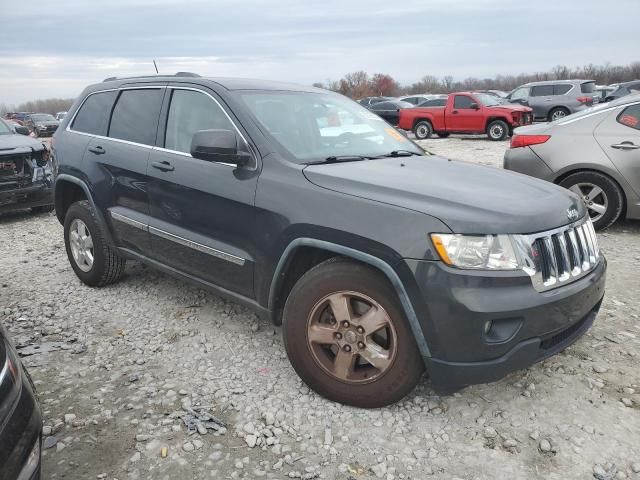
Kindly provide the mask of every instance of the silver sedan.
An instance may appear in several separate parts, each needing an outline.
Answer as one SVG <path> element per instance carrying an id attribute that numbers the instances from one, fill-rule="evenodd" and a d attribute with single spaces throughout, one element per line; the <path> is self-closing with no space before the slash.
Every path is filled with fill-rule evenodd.
<path id="1" fill-rule="evenodd" d="M 597 229 L 607 228 L 621 217 L 640 219 L 640 94 L 636 94 L 571 115 L 554 122 L 517 128 L 511 142 L 511 146 L 504 157 L 504 168 L 546 180 L 567 188 L 583 199 Z"/>

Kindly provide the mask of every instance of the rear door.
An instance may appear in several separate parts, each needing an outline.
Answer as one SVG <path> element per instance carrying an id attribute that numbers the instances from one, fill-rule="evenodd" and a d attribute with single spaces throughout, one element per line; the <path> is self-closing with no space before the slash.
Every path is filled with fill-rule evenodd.
<path id="1" fill-rule="evenodd" d="M 457 132 L 474 132 L 483 131 L 484 127 L 484 121 L 481 104 L 470 95 L 460 94 L 454 96 L 453 103 L 453 107 L 449 115 L 446 119 L 446 124 L 447 130 Z M 472 104 L 476 104 L 478 108 L 472 108 Z"/>
<path id="2" fill-rule="evenodd" d="M 121 89 L 112 110 L 106 136 L 96 136 L 89 143 L 85 157 L 85 168 L 90 169 L 89 178 L 98 179 L 94 187 L 96 200 L 107 212 L 119 245 L 145 255 L 149 255 L 151 250 L 147 227 L 149 216 L 149 207 L 147 166 L 149 155 L 155 143 L 160 111 L 165 91 L 165 86 L 140 86 Z"/>
<path id="3" fill-rule="evenodd" d="M 640 194 L 640 104 L 635 104 L 614 111 L 598 126 L 594 132 L 596 139 L 607 155 L 637 193 Z"/>
<path id="4" fill-rule="evenodd" d="M 253 297 L 254 239 L 255 210 L 254 205 L 258 174 L 257 162 L 250 168 L 238 168 L 233 165 L 196 159 L 190 155 L 190 145 L 194 133 L 200 130 L 215 129 L 233 130 L 246 139 L 246 134 L 213 91 L 202 87 L 177 86 L 169 86 L 162 115 L 162 133 L 156 149 L 151 153 L 149 173 L 150 221 L 150 234 L 154 258 L 180 271 L 250 298 Z"/>

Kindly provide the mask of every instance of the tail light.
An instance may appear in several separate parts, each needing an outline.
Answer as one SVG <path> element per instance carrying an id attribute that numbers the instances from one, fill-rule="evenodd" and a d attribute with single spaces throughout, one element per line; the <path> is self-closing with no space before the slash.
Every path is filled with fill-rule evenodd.
<path id="1" fill-rule="evenodd" d="M 593 103 L 593 97 L 587 96 L 577 97 L 577 101 L 583 104 L 590 105 L 594 104 Z"/>
<path id="2" fill-rule="evenodd" d="M 520 135 L 516 134 L 511 139 L 510 148 L 520 148 L 544 143 L 548 141 L 551 137 L 550 135 Z"/>

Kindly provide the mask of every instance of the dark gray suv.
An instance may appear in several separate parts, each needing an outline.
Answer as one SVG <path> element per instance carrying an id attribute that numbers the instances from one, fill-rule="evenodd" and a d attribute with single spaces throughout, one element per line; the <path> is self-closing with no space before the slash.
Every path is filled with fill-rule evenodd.
<path id="1" fill-rule="evenodd" d="M 586 109 L 594 104 L 593 95 L 595 88 L 595 82 L 591 80 L 558 80 L 554 81 L 545 81 L 528 83 L 515 89 L 506 96 L 508 101 L 528 106 L 533 109 L 534 118 L 538 120 L 555 121 L 568 115 Z"/>
<path id="2" fill-rule="evenodd" d="M 168 273 L 196 283 L 252 308 L 256 313 L 282 327 L 285 348 L 295 370 L 310 387 L 332 400 L 364 407 L 376 407 L 395 402 L 411 391 L 426 369 L 434 386 L 450 388 L 497 380 L 509 372 L 541 360 L 569 346 L 592 325 L 604 294 L 606 265 L 582 199 L 561 187 L 526 176 L 429 155 L 377 116 L 344 96 L 318 89 L 290 84 L 238 79 L 212 79 L 185 75 L 114 79 L 88 87 L 77 100 L 53 138 L 56 214 L 63 225 L 66 250 L 73 271 L 88 286 L 104 286 L 121 277 L 126 259 L 139 260 Z"/>

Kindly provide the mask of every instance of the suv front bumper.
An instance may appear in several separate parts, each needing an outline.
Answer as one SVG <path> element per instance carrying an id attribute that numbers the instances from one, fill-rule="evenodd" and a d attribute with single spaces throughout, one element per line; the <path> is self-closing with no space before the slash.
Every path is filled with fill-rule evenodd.
<path id="1" fill-rule="evenodd" d="M 424 360 L 433 385 L 445 387 L 455 387 L 496 381 L 513 371 L 525 368 L 562 350 L 573 343 L 590 328 L 599 310 L 605 288 L 606 260 L 602 256 L 600 262 L 587 276 L 560 288 L 540 293 L 533 288 L 530 277 L 522 272 L 476 272 L 448 267 L 441 262 L 405 260 L 412 271 L 421 295 L 421 310 L 418 314 L 431 355 Z"/>

